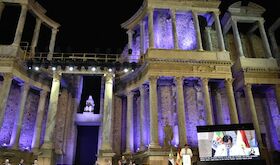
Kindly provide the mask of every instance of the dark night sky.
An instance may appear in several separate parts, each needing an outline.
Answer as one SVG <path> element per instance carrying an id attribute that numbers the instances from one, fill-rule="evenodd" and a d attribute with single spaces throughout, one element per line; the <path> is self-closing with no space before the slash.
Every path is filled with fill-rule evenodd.
<path id="1" fill-rule="evenodd" d="M 57 22 L 61 24 L 57 37 L 56 46 L 56 51 L 67 52 L 106 52 L 111 48 L 111 52 L 115 53 L 123 49 L 123 48 L 127 42 L 127 35 L 124 29 L 121 29 L 120 24 L 128 19 L 139 9 L 142 4 L 143 0 L 109 1 L 81 0 L 77 1 L 67 0 L 37 0 L 47 11 L 47 16 L 48 16 Z M 9 7 L 13 9 L 9 13 L 4 11 L 0 25 L 0 32 L 2 37 L 8 40 L 4 42 L 0 40 L 0 43 L 8 43 L 12 42 L 17 22 L 17 18 L 20 12 L 19 7 Z M 267 10 L 264 14 L 266 21 L 265 26 L 268 27 L 280 16 L 279 8 L 280 4 L 279 0 L 250 0 L 259 4 L 266 8 Z M 48 47 L 51 31 L 44 26 L 42 26 L 38 46 L 38 51 L 48 51 Z M 35 25 L 35 19 L 29 14 L 27 18 L 26 24 L 23 36 L 23 40 L 31 42 L 33 30 Z M 222 12 L 232 3 L 239 0 L 221 0 L 222 1 L 220 8 Z"/>

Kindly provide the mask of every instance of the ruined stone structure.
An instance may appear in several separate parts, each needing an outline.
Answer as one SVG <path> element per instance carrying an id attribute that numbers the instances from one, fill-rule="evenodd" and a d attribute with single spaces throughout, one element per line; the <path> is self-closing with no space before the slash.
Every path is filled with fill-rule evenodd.
<path id="1" fill-rule="evenodd" d="M 279 49 L 274 33 L 280 25 L 279 20 L 269 28 L 267 36 L 264 26 L 264 19 L 262 15 L 265 9 L 255 3 L 250 3 L 246 6 L 241 6 L 241 2 L 237 2 L 231 5 L 220 21 L 219 0 L 204 1 L 200 0 L 185 1 L 179 0 L 144 0 L 142 7 L 128 20 L 121 25 L 128 33 L 128 43 L 121 55 L 73 54 L 63 56 L 59 53 L 54 53 L 55 39 L 60 25 L 46 16 L 44 8 L 32 0 L 0 0 L 0 16 L 5 6 L 12 4 L 21 5 L 21 11 L 13 43 L 9 45 L 0 45 L 0 72 L 2 78 L 0 84 L 0 146 L 1 144 L 0 162 L 4 162 L 5 158 L 16 161 L 23 157 L 30 163 L 37 157 L 39 165 L 66 164 L 74 164 L 77 134 L 77 125 L 99 126 L 98 157 L 98 163 L 103 165 L 110 161 L 116 163 L 122 154 L 141 164 L 167 164 L 170 145 L 176 148 L 188 143 L 194 151 L 194 162 L 198 161 L 196 126 L 203 125 L 253 123 L 261 151 L 262 157 L 266 159 L 267 164 L 276 164 L 279 159 L 275 159 L 275 153 L 280 151 L 280 85 L 278 60 L 279 56 Z M 114 63 L 134 62 L 142 65 L 131 71 L 120 71 L 115 68 L 90 66 L 90 70 L 85 68 L 80 69 L 70 66 L 49 67 L 33 70 L 31 66 L 26 65 L 26 61 L 30 59 L 38 59 L 42 61 L 53 61 L 62 58 L 87 60 L 91 59 Z M 91 113 L 77 113 L 81 98 L 83 75 L 103 75 L 101 86 L 99 114 Z M 27 11 L 34 13 L 36 24 L 30 49 L 23 49 L 20 44 Z M 42 23 L 51 28 L 52 32 L 48 53 L 34 52 L 39 38 L 40 27 Z M 239 30 L 239 23 L 252 24 L 251 28 L 245 32 Z M 67 85 L 61 84 L 63 78 Z M 259 29 L 259 35 L 254 32 Z"/>

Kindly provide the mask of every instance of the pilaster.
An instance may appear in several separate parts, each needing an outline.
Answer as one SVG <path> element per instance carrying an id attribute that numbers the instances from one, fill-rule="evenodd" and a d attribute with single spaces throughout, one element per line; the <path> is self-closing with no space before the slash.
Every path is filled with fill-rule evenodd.
<path id="1" fill-rule="evenodd" d="M 237 110 L 236 105 L 233 89 L 232 85 L 233 81 L 233 79 L 229 78 L 230 79 L 225 79 L 225 86 L 226 88 L 228 101 L 229 105 L 230 115 L 230 119 L 232 124 L 237 124 L 239 123 Z"/>

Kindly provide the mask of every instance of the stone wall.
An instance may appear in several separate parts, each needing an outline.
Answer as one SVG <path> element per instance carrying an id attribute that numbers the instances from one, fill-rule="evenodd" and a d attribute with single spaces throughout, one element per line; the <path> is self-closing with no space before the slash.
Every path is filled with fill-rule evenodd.
<path id="1" fill-rule="evenodd" d="M 30 149 L 31 147 L 33 137 L 37 114 L 39 101 L 40 97 L 39 95 L 39 91 L 38 91 L 31 89 L 30 89 L 28 94 L 27 97 L 25 105 L 23 121 L 22 126 L 19 143 L 20 148 L 26 148 Z"/>
<path id="2" fill-rule="evenodd" d="M 16 120 L 16 117 L 19 109 L 21 92 L 20 88 L 15 81 L 13 81 L 10 91 L 9 96 L 7 101 L 5 113 L 2 127 L 0 131 L 0 144 L 4 144 L 3 143 L 9 144 L 10 142 L 11 137 L 13 129 L 14 124 Z"/>

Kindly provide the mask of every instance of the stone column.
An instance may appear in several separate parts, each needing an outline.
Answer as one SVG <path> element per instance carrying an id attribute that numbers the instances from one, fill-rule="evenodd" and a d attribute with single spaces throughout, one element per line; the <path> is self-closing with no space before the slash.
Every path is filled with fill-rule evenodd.
<path id="1" fill-rule="evenodd" d="M 224 42 L 223 35 L 220 22 L 219 15 L 219 14 L 214 12 L 213 15 L 214 15 L 215 23 L 215 27 L 217 34 L 219 49 L 221 51 L 225 51 L 225 46 Z"/>
<path id="2" fill-rule="evenodd" d="M 200 27 L 197 13 L 194 11 L 192 11 L 194 24 L 195 29 L 196 33 L 197 41 L 197 50 L 202 51 L 203 51 L 202 40 L 201 38 Z"/>
<path id="3" fill-rule="evenodd" d="M 277 101 L 278 109 L 279 113 L 280 111 L 280 84 L 276 84 L 275 87 L 275 93 Z"/>
<path id="4" fill-rule="evenodd" d="M 211 34 L 211 27 L 205 27 L 205 33 L 206 37 L 207 45 L 209 51 L 213 51 L 212 41 Z"/>
<path id="5" fill-rule="evenodd" d="M 144 139 L 145 137 L 144 131 L 145 127 L 144 129 L 145 121 L 145 96 L 146 88 L 148 88 L 144 85 L 142 85 L 139 87 L 140 95 L 140 151 L 146 150 L 145 149 Z"/>
<path id="6" fill-rule="evenodd" d="M 177 33 L 176 18 L 176 10 L 175 12 L 172 8 L 170 11 L 171 12 L 172 24 L 173 39 L 174 48 L 176 49 L 180 48 L 178 46 L 178 38 Z"/>
<path id="7" fill-rule="evenodd" d="M 217 123 L 215 124 L 225 124 L 224 121 L 222 106 L 222 102 L 221 91 L 218 86 L 217 88 L 215 88 L 213 92 L 214 92 L 216 109 L 216 121 Z"/>
<path id="8" fill-rule="evenodd" d="M 11 86 L 13 78 L 13 75 L 10 73 L 4 73 L 3 76 L 4 79 L 3 84 L 0 91 L 0 99 L 1 97 L 0 102 L 0 130 L 2 126 L 5 113 L 6 107 L 7 102 Z"/>
<path id="9" fill-rule="evenodd" d="M 185 111 L 184 94 L 183 90 L 184 82 L 184 78 L 180 77 L 176 77 L 177 95 L 177 108 L 179 132 L 179 146 L 183 147 L 187 142 L 186 131 L 186 126 Z"/>
<path id="10" fill-rule="evenodd" d="M 153 8 L 149 8 L 148 11 L 148 21 L 149 37 L 149 48 L 154 48 L 154 33 L 153 20 L 153 16 L 154 10 Z"/>
<path id="11" fill-rule="evenodd" d="M 236 105 L 233 89 L 232 85 L 233 79 L 230 78 L 225 80 L 225 86 L 226 88 L 228 101 L 230 113 L 230 118 L 231 124 L 237 124 L 239 123 L 237 110 Z"/>
<path id="12" fill-rule="evenodd" d="M 102 141 L 101 150 L 103 151 L 112 152 L 112 127 L 113 111 L 113 107 L 112 103 L 113 99 L 113 83 L 114 75 L 112 74 L 106 74 L 105 79 L 105 85 L 104 104 L 103 114 L 102 133 Z"/>
<path id="13" fill-rule="evenodd" d="M 269 35 L 271 43 L 273 53 L 275 58 L 280 58 L 280 53 L 278 45 L 275 37 L 275 33 L 273 31 L 269 31 Z"/>
<path id="14" fill-rule="evenodd" d="M 19 19 L 17 26 L 17 27 L 13 43 L 12 45 L 17 46 L 19 46 L 21 41 L 23 31 L 26 18 L 27 12 L 28 10 L 27 5 L 22 4 L 21 7 L 21 11 Z"/>
<path id="15" fill-rule="evenodd" d="M 49 46 L 49 51 L 47 59 L 50 60 L 51 60 L 54 52 L 55 43 L 56 37 L 58 31 L 59 30 L 54 28 L 53 27 L 52 32 L 51 38 Z"/>
<path id="16" fill-rule="evenodd" d="M 149 83 L 150 93 L 149 97 L 150 103 L 150 141 L 149 148 L 159 148 L 158 135 L 158 106 L 157 89 L 157 81 L 158 77 L 154 76 L 150 76 L 149 79 Z"/>
<path id="17" fill-rule="evenodd" d="M 252 88 L 251 84 L 246 84 L 245 87 L 244 86 L 246 100 L 251 113 L 253 125 L 254 125 L 254 129 L 255 129 L 258 142 L 259 145 L 262 149 L 264 146 L 262 142 L 261 131 L 259 125 L 257 114 L 256 110 L 253 96 L 251 87 Z"/>
<path id="18" fill-rule="evenodd" d="M 142 21 L 140 21 L 140 55 L 144 54 L 144 50 L 145 36 L 145 23 L 142 19 Z"/>
<path id="19" fill-rule="evenodd" d="M 44 149 L 53 149 L 54 145 L 53 136 L 53 132 L 55 127 L 56 121 L 56 116 L 58 103 L 60 87 L 60 83 L 61 75 L 57 74 L 59 73 L 54 73 L 53 77 L 49 103 L 47 120 L 45 133 L 43 146 L 41 147 Z"/>
<path id="20" fill-rule="evenodd" d="M 20 100 L 20 104 L 19 113 L 15 122 L 14 126 L 10 143 L 10 147 L 11 145 L 13 149 L 18 149 L 19 145 L 20 134 L 21 132 L 22 124 L 24 115 L 25 105 L 30 87 L 29 83 L 24 83 L 24 85 L 22 85 L 21 90 L 22 94 Z"/>
<path id="21" fill-rule="evenodd" d="M 262 40 L 266 54 L 268 58 L 273 58 L 272 55 L 270 47 L 266 33 L 264 26 L 264 20 L 262 19 L 258 21 L 258 25 Z"/>
<path id="22" fill-rule="evenodd" d="M 134 141 L 133 136 L 134 138 L 133 133 L 133 104 L 134 92 L 130 91 L 129 93 L 128 91 L 127 98 L 127 111 L 126 128 L 126 149 L 125 153 L 128 154 L 129 154 L 133 153 L 134 149 L 133 148 Z"/>
<path id="23" fill-rule="evenodd" d="M 133 37 L 134 31 L 130 29 L 126 32 L 128 35 L 128 47 L 129 51 L 132 51 L 133 41 Z M 130 54 L 133 52 L 129 53 L 131 52 L 128 53 Z"/>
<path id="24" fill-rule="evenodd" d="M 2 14 L 5 7 L 5 4 L 2 2 L 0 2 L 0 20 L 2 15 Z"/>
<path id="25" fill-rule="evenodd" d="M 36 23 L 33 35 L 31 46 L 31 51 L 34 56 L 35 53 L 35 49 L 37 46 L 39 36 L 41 24 L 42 23 L 41 19 L 37 18 L 36 21 Z"/>
<path id="26" fill-rule="evenodd" d="M 44 114 L 46 99 L 47 95 L 47 91 L 43 90 L 41 90 L 40 93 L 40 98 L 37 113 L 36 121 L 34 129 L 32 144 L 32 150 L 35 154 L 36 153 L 39 151 L 40 139 L 42 128 L 42 123 Z"/>
<path id="27" fill-rule="evenodd" d="M 202 85 L 204 96 L 204 101 L 205 107 L 207 118 L 207 123 L 208 125 L 212 125 L 214 124 L 213 119 L 213 114 L 211 104 L 209 91 L 208 82 L 208 78 L 203 78 L 201 79 Z"/>
<path id="28" fill-rule="evenodd" d="M 234 19 L 232 19 L 231 22 L 234 36 L 235 44 L 236 48 L 240 58 L 244 58 L 245 57 L 244 54 L 241 41 L 240 35 L 238 30 L 237 21 Z"/>

